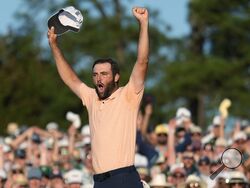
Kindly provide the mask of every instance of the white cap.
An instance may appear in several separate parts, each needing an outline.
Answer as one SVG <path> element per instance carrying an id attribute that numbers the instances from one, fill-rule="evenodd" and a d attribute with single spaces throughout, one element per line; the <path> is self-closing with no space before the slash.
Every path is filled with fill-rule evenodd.
<path id="1" fill-rule="evenodd" d="M 151 187 L 152 186 L 153 188 L 153 186 L 166 187 L 172 186 L 172 184 L 167 182 L 166 179 L 166 178 L 165 174 L 159 173 L 161 174 L 155 174 L 157 175 L 153 176 L 152 181 L 149 183 Z"/>
<path id="2" fill-rule="evenodd" d="M 245 132 L 241 131 L 239 132 L 238 132 L 234 135 L 233 140 L 234 141 L 241 140 L 239 139 L 246 140 L 247 138 L 247 134 L 246 136 Z"/>
<path id="3" fill-rule="evenodd" d="M 69 144 L 68 138 L 64 137 L 60 140 L 59 139 L 58 146 L 61 147 L 67 147 Z"/>
<path id="4" fill-rule="evenodd" d="M 213 119 L 213 125 L 220 125 L 221 123 L 221 117 L 219 116 L 215 116 Z"/>
<path id="5" fill-rule="evenodd" d="M 57 130 L 58 128 L 58 124 L 55 122 L 50 122 L 46 125 L 46 129 L 49 131 L 50 130 Z"/>
<path id="6" fill-rule="evenodd" d="M 48 26 L 50 29 L 53 25 L 55 29 L 55 33 L 60 35 L 70 30 L 76 32 L 78 32 L 81 26 L 83 21 L 83 17 L 80 11 L 73 7 L 74 6 L 68 6 L 70 7 L 63 8 L 55 14 L 50 17 L 48 21 Z"/>
<path id="7" fill-rule="evenodd" d="M 222 146 L 227 147 L 228 145 L 228 144 L 227 140 L 221 137 L 217 139 L 216 138 L 215 145 L 216 146 Z"/>
<path id="8" fill-rule="evenodd" d="M 193 182 L 201 182 L 201 178 L 199 176 L 192 174 L 190 176 L 189 174 L 185 182 L 187 184 Z"/>
<path id="9" fill-rule="evenodd" d="M 80 170 L 74 169 L 70 170 L 69 172 L 65 173 L 64 177 L 66 185 L 67 184 L 75 183 L 82 184 L 83 182 L 83 174 Z"/>
<path id="10" fill-rule="evenodd" d="M 81 130 L 81 134 L 85 136 L 89 136 L 90 134 L 90 128 L 88 124 L 85 125 L 84 124 Z"/>
<path id="11" fill-rule="evenodd" d="M 229 174 L 229 184 L 232 183 L 248 183 L 248 181 L 245 175 L 241 171 L 237 171 L 233 170 L 235 171 L 230 171 Z"/>

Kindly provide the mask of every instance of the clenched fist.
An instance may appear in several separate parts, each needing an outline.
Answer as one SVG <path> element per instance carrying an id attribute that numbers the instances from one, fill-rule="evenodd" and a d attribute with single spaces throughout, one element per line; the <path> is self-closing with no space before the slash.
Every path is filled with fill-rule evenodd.
<path id="1" fill-rule="evenodd" d="M 140 23 L 147 22 L 148 22 L 148 10 L 146 8 L 138 7 L 134 7 L 132 10 L 133 14 L 137 19 Z"/>

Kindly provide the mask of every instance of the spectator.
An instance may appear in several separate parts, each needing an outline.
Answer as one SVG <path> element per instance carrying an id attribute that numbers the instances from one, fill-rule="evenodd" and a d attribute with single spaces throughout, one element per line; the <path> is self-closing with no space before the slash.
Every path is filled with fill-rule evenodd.
<path id="1" fill-rule="evenodd" d="M 243 159 L 248 159 L 249 157 L 249 153 L 247 153 L 247 147 L 250 147 L 246 145 L 247 141 L 247 135 L 244 133 L 246 132 L 240 131 L 236 133 L 235 133 L 233 137 L 233 141 L 232 146 L 233 147 L 237 148 L 242 154 L 243 155 Z"/>
<path id="2" fill-rule="evenodd" d="M 228 145 L 226 139 L 225 139 L 221 137 L 219 138 L 215 141 L 214 150 L 214 159 L 220 159 L 222 154 L 226 149 Z"/>
<path id="3" fill-rule="evenodd" d="M 30 167 L 28 170 L 27 179 L 28 177 L 28 184 L 30 188 L 40 188 L 41 186 L 42 173 L 40 169 L 36 167 Z"/>
<path id="4" fill-rule="evenodd" d="M 175 163 L 177 164 L 173 164 L 170 169 L 170 173 L 168 177 L 168 181 L 171 183 L 177 188 L 181 187 L 182 183 L 183 185 L 187 176 L 185 175 L 187 175 L 185 170 L 184 167 L 183 163 Z"/>
<path id="5" fill-rule="evenodd" d="M 246 178 L 246 177 L 242 172 L 238 171 L 232 171 L 230 174 L 229 179 L 229 183 L 228 181 L 229 187 L 230 188 L 247 188 L 249 187 L 249 183 Z"/>
<path id="6" fill-rule="evenodd" d="M 185 182 L 185 188 L 206 188 L 206 184 L 197 176 L 192 174 L 193 175 L 189 175 L 187 178 Z"/>
<path id="7" fill-rule="evenodd" d="M 60 188 L 64 187 L 65 183 L 64 185 L 64 181 L 63 176 L 58 166 L 54 166 L 53 165 L 51 174 L 50 178 L 51 188 Z"/>
<path id="8" fill-rule="evenodd" d="M 156 174 L 158 175 L 154 176 L 152 180 L 149 184 L 151 187 L 152 188 L 173 188 L 173 185 L 170 183 L 166 181 L 166 176 L 163 174 Z"/>
<path id="9" fill-rule="evenodd" d="M 207 188 L 213 188 L 215 183 L 214 182 L 212 179 L 211 181 L 210 174 L 211 176 L 210 171 L 210 163 L 211 163 L 209 158 L 207 156 L 204 156 L 200 157 L 200 158 L 198 162 L 198 167 L 200 175 L 199 175 L 202 180 L 207 184 Z"/>
<path id="10" fill-rule="evenodd" d="M 83 181 L 82 172 L 79 170 L 73 169 L 71 170 L 66 173 L 65 172 L 64 178 L 66 185 L 67 188 L 80 188 L 83 183 Z"/>
<path id="11" fill-rule="evenodd" d="M 155 133 L 157 136 L 157 143 L 156 148 L 160 153 L 160 154 L 164 156 L 167 151 L 168 129 L 167 124 L 161 123 L 163 124 L 160 124 L 156 125 L 155 129 Z"/>

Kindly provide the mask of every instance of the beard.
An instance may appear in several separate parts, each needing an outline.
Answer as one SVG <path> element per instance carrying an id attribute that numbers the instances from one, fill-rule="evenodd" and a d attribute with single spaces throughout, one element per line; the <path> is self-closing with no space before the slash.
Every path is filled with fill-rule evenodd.
<path id="1" fill-rule="evenodd" d="M 113 80 L 110 82 L 105 86 L 104 85 L 101 87 L 105 87 L 103 92 L 100 92 L 98 89 L 98 85 L 100 84 L 95 85 L 95 89 L 99 99 L 102 100 L 103 100 L 109 97 L 113 92 L 116 88 L 116 82 L 115 84 L 114 80 Z"/>

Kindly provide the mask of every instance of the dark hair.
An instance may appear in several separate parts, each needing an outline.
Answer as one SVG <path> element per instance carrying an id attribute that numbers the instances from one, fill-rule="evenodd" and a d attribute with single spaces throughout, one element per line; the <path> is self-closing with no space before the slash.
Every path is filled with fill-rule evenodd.
<path id="1" fill-rule="evenodd" d="M 102 59 L 98 59 L 93 63 L 92 68 L 93 71 L 95 65 L 97 64 L 108 63 L 111 65 L 111 69 L 114 77 L 116 74 L 120 74 L 120 72 L 119 67 L 117 62 L 110 58 L 100 58 Z"/>

